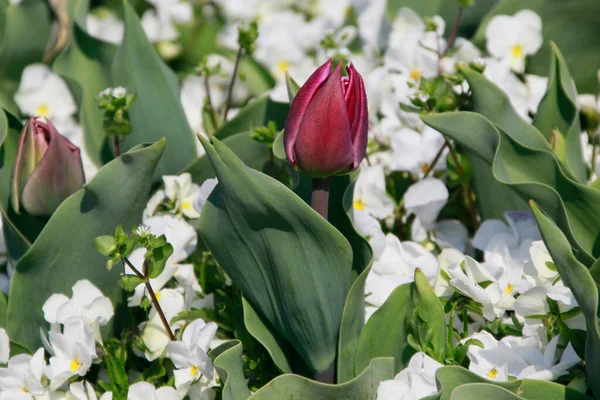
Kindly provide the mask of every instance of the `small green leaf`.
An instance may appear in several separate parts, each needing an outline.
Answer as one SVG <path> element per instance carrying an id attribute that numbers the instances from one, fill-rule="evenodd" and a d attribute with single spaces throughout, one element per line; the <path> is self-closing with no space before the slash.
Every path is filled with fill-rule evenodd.
<path id="1" fill-rule="evenodd" d="M 165 266 L 168 259 L 173 253 L 173 248 L 171 244 L 167 243 L 165 245 L 152 249 L 150 257 L 146 258 L 148 265 L 148 277 L 153 279 L 159 276 L 163 271 Z"/>
<path id="2" fill-rule="evenodd" d="M 119 284 L 125 291 L 130 292 L 134 291 L 137 286 L 144 283 L 146 281 L 145 280 L 135 275 L 124 275 L 119 278 Z"/>
<path id="3" fill-rule="evenodd" d="M 114 237 L 110 235 L 105 235 L 94 238 L 94 243 L 98 252 L 104 256 L 108 257 L 112 255 L 117 248 L 115 242 Z"/>

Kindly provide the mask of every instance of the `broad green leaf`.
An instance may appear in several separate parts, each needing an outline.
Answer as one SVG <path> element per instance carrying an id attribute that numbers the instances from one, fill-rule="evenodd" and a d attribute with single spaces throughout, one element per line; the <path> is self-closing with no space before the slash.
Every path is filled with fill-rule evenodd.
<path id="1" fill-rule="evenodd" d="M 540 50 L 527 60 L 527 71 L 539 75 L 548 76 L 548 60 L 551 54 L 550 40 L 562 49 L 566 62 L 578 88 L 578 93 L 597 93 L 599 88 L 596 73 L 597 68 L 600 64 L 600 43 L 597 39 L 598 33 L 596 28 L 600 23 L 600 3 L 595 0 L 576 0 L 572 1 L 556 0 L 528 0 L 525 5 L 522 0 L 501 0 L 482 21 L 472 41 L 481 48 L 485 48 L 485 31 L 488 23 L 496 15 L 512 15 L 524 9 L 532 10 L 542 18 L 542 34 L 544 42 Z"/>
<path id="2" fill-rule="evenodd" d="M 125 151 L 140 143 L 158 140 L 163 137 L 167 138 L 168 144 L 163 157 L 157 168 L 155 176 L 159 176 L 179 173 L 185 167 L 196 157 L 196 144 L 179 99 L 180 94 L 176 76 L 170 68 L 164 64 L 147 38 L 132 6 L 125 0 L 124 5 L 125 35 L 123 43 L 117 51 L 112 66 L 112 74 L 113 84 L 126 87 L 128 91 L 136 93 L 137 96 L 129 112 L 133 129 L 132 133 L 126 136 L 121 145 L 121 150 Z"/>
<path id="3" fill-rule="evenodd" d="M 356 359 L 356 370 L 360 371 L 364 368 L 376 357 L 395 357 L 395 374 L 405 368 L 415 351 L 409 344 L 409 335 L 416 341 L 431 348 L 430 356 L 438 361 L 442 362 L 445 358 L 446 328 L 445 314 L 441 304 L 423 273 L 418 268 L 415 272 L 415 281 L 400 286 L 393 291 L 385 302 L 369 319 L 360 337 Z M 428 343 L 422 343 L 425 336 Z M 411 326 L 416 325 L 416 329 Z"/>
<path id="4" fill-rule="evenodd" d="M 422 118 L 425 123 L 456 140 L 487 163 L 492 166 L 495 179 L 515 190 L 525 200 L 532 199 L 539 203 L 564 232 L 572 246 L 578 250 L 578 259 L 590 266 L 600 252 L 600 242 L 596 241 L 600 234 L 600 212 L 595 212 L 600 201 L 600 192 L 582 185 L 570 178 L 554 154 L 550 151 L 533 148 L 515 139 L 503 129 L 499 130 L 487 119 L 482 115 L 469 112 L 454 112 L 435 115 L 429 115 Z"/>
<path id="5" fill-rule="evenodd" d="M 508 390 L 492 384 L 480 383 L 472 383 L 460 386 L 453 391 L 450 397 L 451 400 L 478 400 L 482 399 L 491 400 L 524 400 L 524 398 L 516 395 Z"/>
<path id="6" fill-rule="evenodd" d="M 251 168 L 261 171 L 269 164 L 271 150 L 266 146 L 259 143 L 250 137 L 249 132 L 245 131 L 233 135 L 226 138 L 221 142 L 225 145 L 239 157 L 244 164 Z M 192 180 L 199 185 L 207 179 L 212 178 L 216 176 L 208 156 L 203 155 L 187 167 L 183 172 L 189 172 L 192 176 Z"/>
<path id="7" fill-rule="evenodd" d="M 467 385 L 475 383 L 494 385 L 502 388 L 518 395 L 527 400 L 545 400 L 554 399 L 577 400 L 591 400 L 588 396 L 559 384 L 545 381 L 525 379 L 502 382 L 489 381 L 470 371 L 460 366 L 446 366 L 437 370 L 436 374 L 436 378 L 440 392 L 426 398 L 430 400 L 436 399 L 447 400 L 454 398 L 455 389 Z"/>
<path id="8" fill-rule="evenodd" d="M 376 400 L 378 387 L 381 381 L 393 379 L 393 358 L 378 358 L 373 360 L 367 368 L 358 376 L 352 380 L 338 385 L 330 385 L 313 381 L 298 375 L 288 374 L 282 375 L 274 379 L 251 396 L 250 400 L 271 400 L 280 399 L 311 400 L 315 399 L 324 400 L 335 400 L 339 399 L 352 400 Z"/>
<path id="9" fill-rule="evenodd" d="M 223 400 L 244 400 L 249 398 L 251 393 L 246 384 L 243 370 L 242 357 L 242 345 L 240 341 L 236 340 L 232 340 L 221 345 L 215 349 L 211 350 L 209 354 L 213 361 L 214 366 L 218 373 L 220 378 L 224 383 L 222 395 Z"/>
<path id="10" fill-rule="evenodd" d="M 270 324 L 252 308 L 251 304 L 244 298 L 242 297 L 244 321 L 245 327 L 252 336 L 263 345 L 271 357 L 276 366 L 284 373 L 291 373 L 292 371 L 286 353 L 292 351 L 288 343 L 275 332 Z"/>
<path id="11" fill-rule="evenodd" d="M 91 182 L 71 196 L 60 205 L 29 250 L 16 264 L 11 283 L 8 311 L 8 335 L 31 350 L 41 346 L 39 328 L 46 325 L 42 311 L 42 305 L 53 293 L 64 293 L 70 295 L 73 284 L 81 279 L 88 279 L 110 298 L 115 306 L 122 298 L 118 284 L 119 268 L 115 268 L 109 273 L 105 267 L 106 259 L 95 248 L 94 237 L 113 233 L 117 225 L 134 226 L 140 222 L 152 181 L 152 177 L 164 149 L 166 141 L 162 140 L 152 145 L 137 147 L 103 167 Z"/>
<path id="12" fill-rule="evenodd" d="M 283 129 L 289 108 L 287 103 L 276 102 L 270 99 L 268 95 L 263 95 L 242 108 L 236 116 L 229 120 L 215 132 L 215 136 L 222 140 L 236 134 L 249 131 L 252 126 L 257 127 L 262 126 L 266 126 L 269 121 L 274 121 L 278 130 Z"/>
<path id="13" fill-rule="evenodd" d="M 597 318 L 599 297 L 598 288 L 587 267 L 580 263 L 574 255 L 569 242 L 559 227 L 552 221 L 545 208 L 541 207 L 537 203 L 531 202 L 531 207 L 539 227 L 546 246 L 563 281 L 571 290 L 586 320 L 586 341 L 585 358 L 588 381 L 595 395 L 600 397 L 600 382 L 598 378 L 600 374 L 600 359 L 598 355 L 600 351 L 600 331 Z"/>
<path id="14" fill-rule="evenodd" d="M 99 92 L 111 86 L 110 68 L 117 48 L 111 44 L 92 37 L 86 32 L 85 25 L 89 4 L 89 0 L 77 0 L 69 3 L 70 25 L 69 43 L 53 63 L 53 70 L 66 79 L 79 105 L 79 117 L 82 128 L 85 151 L 93 162 L 99 167 L 113 158 L 102 123 L 104 112 L 97 105 L 95 99 Z"/>
<path id="15" fill-rule="evenodd" d="M 546 92 L 538 107 L 534 124 L 539 131 L 550 141 L 554 141 L 554 151 L 559 159 L 565 163 L 569 170 L 578 181 L 584 184 L 587 180 L 586 167 L 583 158 L 580 139 L 581 131 L 578 108 L 576 99 L 577 95 L 576 89 L 562 54 L 556 45 L 552 42 L 552 53 L 550 59 L 550 70 Z M 558 143 L 565 143 L 560 149 Z"/>
<path id="16" fill-rule="evenodd" d="M 19 82 L 23 69 L 29 64 L 42 61 L 50 33 L 50 14 L 47 2 L 40 0 L 26 0 L 14 3 L 8 0 L 0 0 L 0 60 L 4 60 L 0 64 L 0 79 Z"/>
<path id="17" fill-rule="evenodd" d="M 217 260 L 248 300 L 296 350 L 315 374 L 328 370 L 334 363 L 338 333 L 345 300 L 351 282 L 352 266 L 352 249 L 343 235 L 282 184 L 271 178 L 244 165 L 229 148 L 215 138 L 213 146 L 199 136 L 218 178 L 219 183 L 204 206 L 199 226 L 200 235 Z"/>

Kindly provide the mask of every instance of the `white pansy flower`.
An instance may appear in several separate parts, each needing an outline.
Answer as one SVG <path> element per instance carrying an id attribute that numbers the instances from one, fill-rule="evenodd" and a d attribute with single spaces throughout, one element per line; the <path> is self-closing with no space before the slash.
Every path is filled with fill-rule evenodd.
<path id="1" fill-rule="evenodd" d="M 486 28 L 485 34 L 487 42 L 486 47 L 490 54 L 505 61 L 510 65 L 511 69 L 518 73 L 522 73 L 525 68 L 525 57 L 536 53 L 542 45 L 542 20 L 536 13 L 530 10 L 522 10 L 512 16 L 502 15 L 497 15 L 492 18 Z"/>
<path id="2" fill-rule="evenodd" d="M 453 219 L 441 220 L 436 223 L 434 230 L 434 240 L 440 248 L 454 248 L 462 252 L 466 252 L 469 241 L 469 235 L 468 230 L 461 221 Z M 413 240 L 418 240 L 414 235 Z"/>
<path id="3" fill-rule="evenodd" d="M 186 395 L 191 385 L 202 377 L 210 381 L 213 377 L 214 373 L 214 368 L 208 354 L 209 346 L 217 330 L 217 326 L 214 322 L 206 323 L 202 319 L 197 319 L 185 328 L 181 341 L 170 342 L 168 345 L 168 354 L 177 369 L 174 372 L 176 389 L 182 398 Z"/>
<path id="4" fill-rule="evenodd" d="M 543 241 L 533 241 L 529 249 L 532 264 L 535 269 L 535 277 L 537 282 L 540 283 L 552 284 L 559 276 L 557 269 Z"/>
<path id="5" fill-rule="evenodd" d="M 87 381 L 79 381 L 81 382 L 76 382 L 69 385 L 69 390 L 65 396 L 65 400 L 98 400 L 98 398 L 92 385 Z M 99 400 L 108 400 L 112 400 L 112 392 L 106 392 L 101 396 Z"/>
<path id="6" fill-rule="evenodd" d="M 199 217 L 199 213 L 194 209 L 194 202 L 199 193 L 200 186 L 192 182 L 191 174 L 187 173 L 176 176 L 163 176 L 164 189 L 158 190 L 149 200 L 143 216 L 145 221 L 154 215 L 159 205 L 164 202 L 168 203 L 171 208 L 168 212 L 172 214 L 181 215 L 191 219 L 195 219 Z"/>
<path id="7" fill-rule="evenodd" d="M 372 269 L 367 278 L 365 286 L 366 302 L 376 307 L 381 306 L 392 292 L 396 288 L 401 285 L 413 281 L 416 268 L 420 268 L 433 286 L 438 274 L 438 263 L 435 257 L 428 251 L 417 243 L 408 241 L 402 242 L 393 234 L 386 235 L 386 247 L 379 259 L 375 260 Z"/>
<path id="8" fill-rule="evenodd" d="M 353 208 L 353 218 L 354 226 L 358 233 L 365 237 L 368 241 L 373 251 L 374 258 L 377 259 L 381 256 L 386 246 L 386 240 L 380 223 L 376 218 L 365 212 Z"/>
<path id="9" fill-rule="evenodd" d="M 405 400 L 420 399 L 438 392 L 436 384 L 435 373 L 443 365 L 421 352 L 419 352 L 413 355 L 405 369 L 395 376 L 393 380 L 384 381 L 380 383 L 377 394 L 377 400 Z"/>
<path id="10" fill-rule="evenodd" d="M 471 361 L 468 369 L 487 379 L 494 381 L 508 381 L 509 375 L 515 377 L 519 375 L 522 370 L 528 366 L 528 365 L 518 352 L 503 342 L 498 342 L 489 332 L 482 331 L 473 335 L 469 338 L 462 340 L 465 342 L 470 339 L 477 339 L 485 346 L 482 348 L 474 344 L 470 345 L 468 349 L 468 356 Z"/>
<path id="11" fill-rule="evenodd" d="M 216 178 L 210 178 L 205 181 L 200 185 L 200 189 L 194 203 L 194 207 L 198 214 L 200 215 L 205 203 L 212 192 L 216 186 L 218 182 Z"/>
<path id="12" fill-rule="evenodd" d="M 63 332 L 58 332 L 50 331 L 48 335 L 51 348 L 54 355 L 50 358 L 49 363 L 50 386 L 51 390 L 55 390 L 72 377 L 77 375 L 84 376 L 91 366 L 93 360 L 97 357 L 93 330 L 87 322 L 82 317 L 72 317 L 65 322 Z"/>
<path id="13" fill-rule="evenodd" d="M 24 69 L 18 89 L 14 97 L 16 103 L 23 114 L 49 118 L 61 134 L 68 136 L 75 126 L 73 115 L 77 112 L 77 107 L 66 83 L 55 73 L 47 66 L 43 64 L 31 64 Z"/>
<path id="14" fill-rule="evenodd" d="M 428 229 L 434 226 L 440 212 L 447 202 L 449 194 L 447 187 L 441 180 L 429 177 L 410 186 L 404 196 L 404 206 L 407 211 L 416 215 L 423 227 Z"/>
<path id="15" fill-rule="evenodd" d="M 393 135 L 391 141 L 391 145 L 393 153 L 392 169 L 398 171 L 407 171 L 422 177 L 428 169 L 439 151 L 445 143 L 444 137 L 437 131 L 427 126 L 421 133 L 409 128 L 403 128 Z M 434 167 L 434 171 L 447 169 L 445 159 L 449 150 L 445 149 Z"/>
<path id="16" fill-rule="evenodd" d="M 163 387 L 156 389 L 151 383 L 145 382 L 139 382 L 130 386 L 128 391 L 127 400 L 180 400 L 180 397 L 175 389 L 171 387 Z"/>
<path id="17" fill-rule="evenodd" d="M 46 301 L 42 307 L 46 321 L 52 324 L 65 324 L 67 320 L 73 317 L 82 317 L 92 327 L 96 341 L 101 342 L 100 327 L 106 325 L 114 315 L 114 311 L 113 306 L 109 298 L 103 295 L 101 291 L 88 280 L 80 280 L 72 286 L 72 298 L 69 298 L 63 294 L 52 294 Z"/>
<path id="18" fill-rule="evenodd" d="M 44 349 L 40 348 L 33 355 L 21 354 L 15 356 L 8 360 L 8 365 L 4 368 L 0 368 L 0 400 L 19 399 L 34 399 L 35 397 L 44 395 L 46 390 L 42 383 L 46 363 L 44 357 Z"/>
<path id="19" fill-rule="evenodd" d="M 86 20 L 86 28 L 89 35 L 98 39 L 115 44 L 120 44 L 123 40 L 125 28 L 124 23 L 111 12 L 106 9 L 102 9 L 101 11 L 96 11 L 87 15 Z"/>
<path id="20" fill-rule="evenodd" d="M 383 166 L 379 165 L 368 166 L 364 162 L 360 170 L 360 174 L 354 189 L 353 204 L 353 208 L 359 211 L 363 211 L 373 216 L 378 219 L 384 219 L 392 215 L 394 211 L 394 202 L 388 195 L 386 191 L 385 176 Z"/>

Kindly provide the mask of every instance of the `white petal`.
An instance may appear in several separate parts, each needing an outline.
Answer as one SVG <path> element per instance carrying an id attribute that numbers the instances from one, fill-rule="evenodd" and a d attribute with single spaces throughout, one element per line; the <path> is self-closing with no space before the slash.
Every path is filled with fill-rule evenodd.
<path id="1" fill-rule="evenodd" d="M 432 226 L 441 210 L 448 200 L 448 190 L 445 185 L 441 180 L 434 178 L 427 178 L 410 186 L 406 192 L 404 197 L 405 201 L 405 207 L 408 211 L 416 214 L 421 220 L 425 227 Z"/>
<path id="2" fill-rule="evenodd" d="M 0 328 L 0 363 L 4 364 L 7 363 L 10 357 L 10 340 L 4 328 Z"/>
<path id="3" fill-rule="evenodd" d="M 47 299 L 42 308 L 44 315 L 45 320 L 51 323 L 57 323 L 57 315 L 59 308 L 69 301 L 69 299 L 66 295 L 62 294 L 53 294 Z"/>

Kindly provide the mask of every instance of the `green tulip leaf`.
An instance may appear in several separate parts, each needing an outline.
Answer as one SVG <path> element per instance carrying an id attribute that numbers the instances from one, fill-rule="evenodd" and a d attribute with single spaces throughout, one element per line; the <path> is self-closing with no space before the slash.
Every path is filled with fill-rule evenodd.
<path id="1" fill-rule="evenodd" d="M 274 379 L 251 396 L 250 400 L 271 400 L 280 399 L 311 400 L 315 399 L 324 400 L 335 400 L 339 399 L 352 400 L 376 400 L 378 387 L 381 381 L 393 379 L 393 358 L 376 358 L 370 364 L 362 373 L 352 380 L 338 385 L 333 385 L 316 382 L 300 376 L 291 374 L 282 375 Z"/>
<path id="2" fill-rule="evenodd" d="M 124 5 L 125 35 L 123 43 L 117 51 L 112 66 L 112 78 L 114 84 L 124 87 L 137 95 L 129 111 L 133 131 L 125 137 L 121 145 L 122 152 L 140 143 L 158 140 L 163 137 L 167 138 L 168 144 L 163 158 L 157 168 L 155 177 L 178 173 L 196 158 L 196 144 L 179 99 L 180 93 L 176 76 L 170 68 L 164 64 L 147 38 L 131 4 L 125 0 Z"/>
<path id="3" fill-rule="evenodd" d="M 422 350 L 430 356 L 440 362 L 445 359 L 446 331 L 445 313 L 441 304 L 423 273 L 418 268 L 415 272 L 415 281 L 401 285 L 392 292 L 384 304 L 370 317 L 360 337 L 356 359 L 356 370 L 361 372 L 375 357 L 395 357 L 395 373 L 399 372 L 408 365 L 409 359 L 418 351 L 409 345 L 409 340 L 418 342 L 423 346 Z"/>
<path id="4" fill-rule="evenodd" d="M 212 358 L 214 366 L 218 373 L 220 378 L 224 382 L 222 396 L 223 400 L 244 400 L 249 398 L 251 393 L 246 384 L 243 368 L 242 359 L 242 345 L 240 341 L 236 340 L 232 340 L 224 343 L 209 352 L 209 356 Z"/>
<path id="5" fill-rule="evenodd" d="M 69 3 L 70 25 L 70 40 L 66 47 L 53 63 L 53 70 L 64 78 L 69 85 L 79 105 L 79 118 L 82 126 L 84 149 L 95 165 L 99 167 L 113 158 L 103 126 L 103 119 L 104 111 L 99 108 L 95 100 L 97 95 L 103 90 L 111 86 L 110 68 L 117 48 L 111 44 L 92 37 L 85 31 L 85 24 L 90 0 L 77 0 Z"/>
<path id="6" fill-rule="evenodd" d="M 478 392 L 462 389 L 456 393 L 457 388 L 468 387 L 474 384 L 483 384 L 501 388 L 519 396 L 518 398 L 529 400 L 543 400 L 554 399 L 577 400 L 591 400 L 588 396 L 559 384 L 545 381 L 526 379 L 503 382 L 490 381 L 460 366 L 445 366 L 438 369 L 436 373 L 436 378 L 440 392 L 434 395 L 427 397 L 428 400 L 435 400 L 466 399 L 479 399 L 488 397 L 471 397 Z M 467 397 L 456 397 L 457 393 L 462 394 Z"/>
<path id="7" fill-rule="evenodd" d="M 597 378 L 600 374 L 600 359 L 598 355 L 600 351 L 600 330 L 598 324 L 598 306 L 599 300 L 598 287 L 587 267 L 579 262 L 574 255 L 570 244 L 565 235 L 551 219 L 546 210 L 532 201 L 531 207 L 541 232 L 544 241 L 559 273 L 566 286 L 570 288 L 586 320 L 586 339 L 585 358 L 588 381 L 595 395 L 600 397 L 600 383 Z"/>
<path id="8" fill-rule="evenodd" d="M 504 129 L 499 129 L 482 115 L 469 112 L 453 112 L 421 117 L 426 124 L 456 140 L 492 167 L 494 178 L 514 190 L 525 200 L 534 199 L 551 216 L 568 238 L 571 245 L 578 250 L 577 258 L 587 265 L 591 265 L 600 253 L 600 243 L 596 240 L 600 235 L 600 212 L 595 212 L 600 201 L 600 192 L 596 190 L 582 185 L 571 178 L 562 165 L 551 151 L 533 148 L 516 139 L 516 134 L 509 135 Z"/>
<path id="9" fill-rule="evenodd" d="M 508 390 L 492 384 L 480 383 L 472 383 L 460 386 L 453 391 L 450 397 L 451 400 L 477 400 L 481 399 L 494 400 L 524 400 L 524 398 L 516 395 Z"/>
<path id="10" fill-rule="evenodd" d="M 554 151 L 559 159 L 566 164 L 569 170 L 578 181 L 582 183 L 587 182 L 587 172 L 583 157 L 580 139 L 581 129 L 576 97 L 577 93 L 573 80 L 570 75 L 565 61 L 556 44 L 552 43 L 552 49 L 548 86 L 546 92 L 538 107 L 534 123 L 537 129 L 544 134 L 548 141 L 554 141 Z"/>
<path id="11" fill-rule="evenodd" d="M 529 0 L 525 3 L 521 0 L 501 0 L 482 21 L 473 39 L 474 43 L 481 48 L 485 48 L 485 31 L 490 20 L 497 15 L 512 15 L 526 8 L 538 14 L 542 21 L 542 34 L 544 41 L 542 46 L 538 52 L 527 60 L 527 72 L 547 77 L 549 71 L 547 61 L 550 57 L 552 52 L 550 41 L 555 42 L 562 50 L 567 64 L 576 84 L 579 93 L 597 93 L 599 89 L 596 72 L 600 63 L 600 41 L 597 40 L 598 34 L 596 27 L 600 24 L 600 3 L 594 0 L 565 1 L 561 0 Z"/>
<path id="12" fill-rule="evenodd" d="M 219 183 L 204 206 L 199 225 L 200 235 L 217 260 L 255 309 L 263 315 L 283 337 L 291 343 L 313 373 L 320 374 L 333 368 L 340 322 L 346 296 L 351 282 L 352 266 L 352 249 L 345 237 L 281 183 L 244 165 L 229 148 L 215 138 L 213 145 L 199 136 L 218 178 Z"/>
<path id="13" fill-rule="evenodd" d="M 106 258 L 95 249 L 94 238 L 114 232 L 117 225 L 134 226 L 141 222 L 141 217 L 151 185 L 153 174 L 165 147 L 164 139 L 152 145 L 139 146 L 104 166 L 91 182 L 64 201 L 55 212 L 29 250 L 16 264 L 11 283 L 7 330 L 10 337 L 32 350 L 38 348 L 41 344 L 39 329 L 46 324 L 43 316 L 42 305 L 53 293 L 64 293 L 70 296 L 72 285 L 81 279 L 88 279 L 110 298 L 115 306 L 122 298 L 118 282 L 120 268 L 115 268 L 110 272 L 105 268 Z"/>

